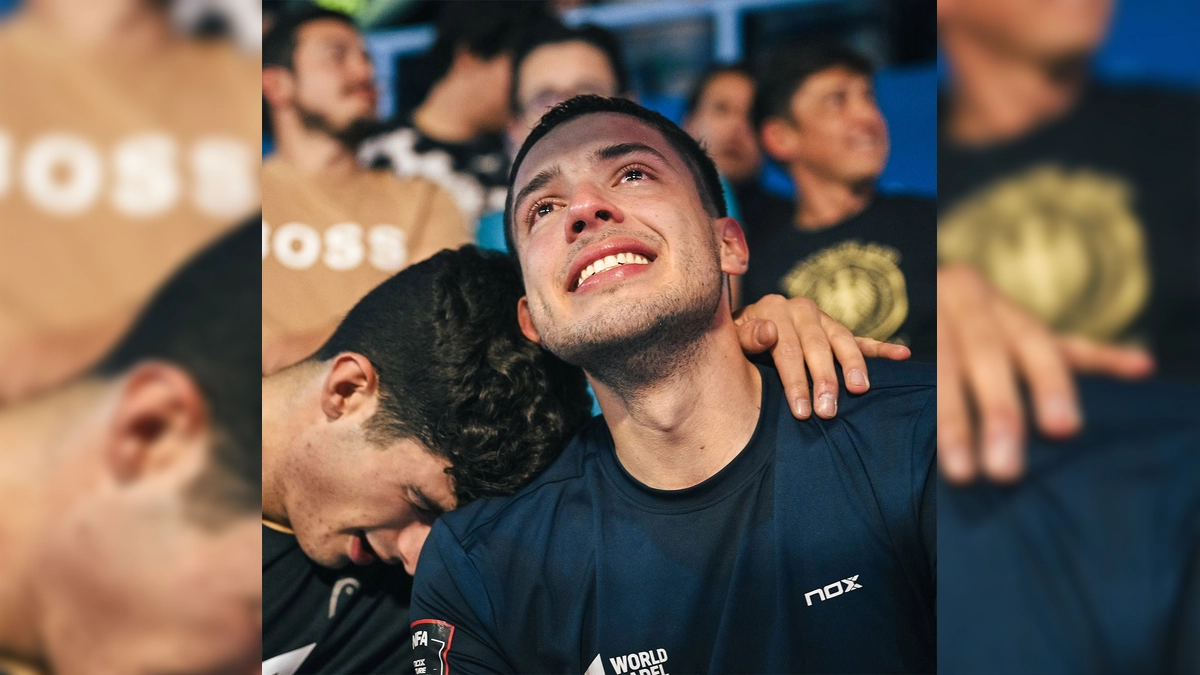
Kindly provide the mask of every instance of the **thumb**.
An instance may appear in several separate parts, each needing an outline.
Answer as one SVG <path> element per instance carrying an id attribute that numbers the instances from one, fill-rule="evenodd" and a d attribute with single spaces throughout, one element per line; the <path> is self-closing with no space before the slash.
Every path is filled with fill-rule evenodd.
<path id="1" fill-rule="evenodd" d="M 1155 364 L 1152 356 L 1142 349 L 1101 344 L 1085 338 L 1071 336 L 1059 338 L 1060 349 L 1073 370 L 1083 373 L 1101 374 L 1125 378 L 1139 378 L 1147 376 L 1154 370 Z"/>
<path id="2" fill-rule="evenodd" d="M 778 330 L 773 321 L 762 319 L 755 319 L 744 322 L 738 327 L 739 341 L 743 351 L 749 354 L 755 354 L 763 352 L 773 347 L 778 339 Z"/>

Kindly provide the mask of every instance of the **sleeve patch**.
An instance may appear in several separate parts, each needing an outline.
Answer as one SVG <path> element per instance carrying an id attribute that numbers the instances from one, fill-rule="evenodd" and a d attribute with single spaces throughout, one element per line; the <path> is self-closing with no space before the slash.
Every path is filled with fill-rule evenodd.
<path id="1" fill-rule="evenodd" d="M 415 675 L 450 675 L 447 661 L 455 629 L 453 625 L 443 621 L 428 619 L 423 619 L 411 623 Z"/>

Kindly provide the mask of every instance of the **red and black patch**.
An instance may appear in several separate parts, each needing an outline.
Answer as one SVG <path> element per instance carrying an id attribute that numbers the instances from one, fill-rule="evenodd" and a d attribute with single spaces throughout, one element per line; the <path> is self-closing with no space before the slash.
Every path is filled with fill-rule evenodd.
<path id="1" fill-rule="evenodd" d="M 453 638 L 455 627 L 447 622 L 430 619 L 423 619 L 411 623 L 414 666 L 416 675 L 450 675 L 447 661 Z"/>

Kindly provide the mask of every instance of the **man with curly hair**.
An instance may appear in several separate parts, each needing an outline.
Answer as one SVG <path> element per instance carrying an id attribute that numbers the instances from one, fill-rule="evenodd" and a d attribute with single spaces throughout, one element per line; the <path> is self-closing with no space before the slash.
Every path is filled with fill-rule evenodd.
<path id="1" fill-rule="evenodd" d="M 516 315 L 521 278 L 505 257 L 467 248 L 442 252 L 388 279 L 355 305 L 329 340 L 307 360 L 262 379 L 264 672 L 292 673 L 299 665 L 324 672 L 386 672 L 401 667 L 408 639 L 407 612 L 410 577 L 371 563 L 401 564 L 412 575 L 426 534 L 437 515 L 474 499 L 512 493 L 552 461 L 591 413 L 583 375 L 520 335 Z M 349 563 L 364 567 L 339 573 Z"/>

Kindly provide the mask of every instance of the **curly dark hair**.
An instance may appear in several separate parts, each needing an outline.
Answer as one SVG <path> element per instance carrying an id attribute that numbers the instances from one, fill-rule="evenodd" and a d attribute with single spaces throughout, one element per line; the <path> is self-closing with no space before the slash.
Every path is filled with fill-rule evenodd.
<path id="1" fill-rule="evenodd" d="M 312 358 L 324 361 L 346 351 L 363 354 L 377 370 L 381 405 L 369 424 L 368 437 L 377 442 L 414 437 L 435 454 L 448 459 L 459 506 L 478 498 L 512 495 L 553 462 L 590 415 L 591 403 L 583 373 L 524 337 L 518 325 L 517 304 L 524 291 L 519 273 L 509 257 L 467 245 L 457 251 L 446 250 L 393 276 L 369 293 L 350 311 L 331 338 Z"/>

